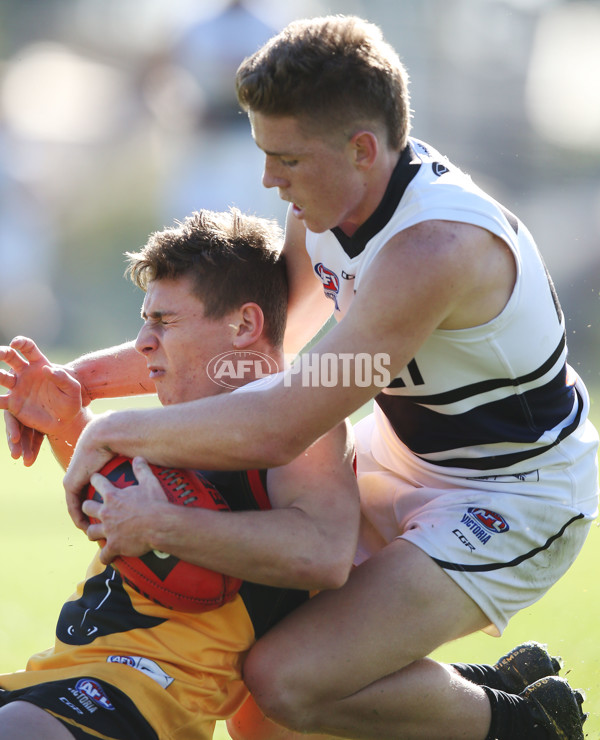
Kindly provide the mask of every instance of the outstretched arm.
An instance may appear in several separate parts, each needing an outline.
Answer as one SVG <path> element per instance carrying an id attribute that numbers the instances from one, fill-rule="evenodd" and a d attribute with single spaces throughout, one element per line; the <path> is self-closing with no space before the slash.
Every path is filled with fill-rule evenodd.
<path id="1" fill-rule="evenodd" d="M 63 369 L 50 363 L 32 340 L 24 337 L 16 337 L 9 347 L 0 347 L 0 360 L 10 367 L 10 371 L 0 371 L 0 385 L 7 389 L 8 393 L 0 397 L 0 408 L 8 415 L 7 430 L 12 439 L 20 439 L 21 446 L 26 445 L 39 448 L 43 435 L 47 436 L 55 455 L 63 468 L 67 466 L 78 438 L 90 417 L 82 407 L 80 384 Z"/>
<path id="2" fill-rule="evenodd" d="M 113 398 L 147 394 L 155 391 L 154 383 L 149 379 L 145 359 L 136 350 L 133 342 L 128 342 L 117 346 L 87 354 L 69 363 L 65 368 L 81 383 L 83 403 L 87 405 L 90 401 L 103 398 Z"/>

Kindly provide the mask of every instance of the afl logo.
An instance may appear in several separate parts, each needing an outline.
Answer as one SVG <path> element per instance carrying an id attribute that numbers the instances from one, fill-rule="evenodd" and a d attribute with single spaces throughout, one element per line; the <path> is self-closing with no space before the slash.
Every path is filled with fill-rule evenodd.
<path id="1" fill-rule="evenodd" d="M 75 689 L 89 698 L 95 704 L 100 707 L 107 710 L 114 710 L 114 706 L 111 703 L 102 687 L 98 682 L 91 678 L 86 678 L 78 680 Z"/>
<path id="2" fill-rule="evenodd" d="M 336 310 L 340 310 L 337 301 L 337 296 L 339 292 L 340 283 L 339 278 L 333 271 L 323 265 L 323 263 L 317 263 L 314 267 L 315 272 L 321 280 L 323 284 L 325 295 L 329 298 L 334 301 Z"/>
<path id="3" fill-rule="evenodd" d="M 117 663 L 129 666 L 130 667 L 135 667 L 135 661 L 133 657 L 130 656 L 112 655 L 107 658 L 107 662 L 112 663 Z"/>
<path id="4" fill-rule="evenodd" d="M 480 523 L 485 528 L 489 531 L 495 533 L 503 533 L 509 530 L 509 526 L 506 520 L 500 515 L 492 511 L 483 508 L 473 507 L 468 507 L 468 513 Z"/>

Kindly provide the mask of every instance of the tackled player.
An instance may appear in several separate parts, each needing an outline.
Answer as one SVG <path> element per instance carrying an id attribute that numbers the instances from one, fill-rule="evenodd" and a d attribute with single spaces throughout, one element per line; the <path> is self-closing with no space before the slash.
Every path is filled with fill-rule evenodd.
<path id="1" fill-rule="evenodd" d="M 147 464 L 139 458 L 133 461 L 133 474 L 146 485 L 121 489 L 99 474 L 91 478 L 105 502 L 86 501 L 86 512 L 100 521 L 87 527 L 89 538 L 106 541 L 82 582 L 59 614 L 54 647 L 31 657 L 25 671 L 0 676 L 0 739 L 42 738 L 46 740 L 159 740 L 209 740 L 216 721 L 231 716 L 248 696 L 241 678 L 242 659 L 255 640 L 308 597 L 308 590 L 339 587 L 345 582 L 351 566 L 358 533 L 358 492 L 353 466 L 354 451 L 344 422 L 288 465 L 269 471 L 205 472 L 233 511 L 223 511 L 177 506 L 170 502 Z M 131 278 L 146 291 L 142 312 L 143 322 L 136 343 L 163 404 L 176 404 L 226 391 L 206 374 L 208 360 L 223 352 L 268 354 L 274 367 L 282 367 L 282 341 L 286 318 L 287 290 L 279 230 L 274 224 L 233 211 L 226 213 L 198 212 L 172 228 L 153 234 L 141 252 L 129 255 Z M 11 372 L 0 372 L 0 383 L 9 389 L 0 402 L 20 420 L 46 434 L 59 461 L 66 467 L 78 435 L 92 416 L 81 406 L 81 386 L 66 373 L 50 364 L 30 339 L 20 338 L 0 351 Z M 164 607 L 133 589 L 110 564 L 117 552 L 133 557 L 157 550 L 244 581 L 236 596 L 217 610 L 185 612 Z M 252 370 L 239 383 L 252 382 Z M 118 519 L 119 527 L 105 526 Z"/>

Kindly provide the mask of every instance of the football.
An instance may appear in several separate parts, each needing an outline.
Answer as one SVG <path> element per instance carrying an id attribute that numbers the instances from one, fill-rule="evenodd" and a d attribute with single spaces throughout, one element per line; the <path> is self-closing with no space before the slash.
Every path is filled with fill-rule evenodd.
<path id="1" fill-rule="evenodd" d="M 232 600 L 240 588 L 242 581 L 181 560 L 169 554 L 158 551 L 152 551 L 141 557 L 118 556 L 112 564 L 126 583 L 147 598 L 169 608 L 186 612 L 201 612 L 215 609 Z M 149 465 L 160 482 L 170 502 L 176 505 L 205 508 L 220 511 L 229 511 L 229 506 L 215 486 L 198 471 L 168 468 L 155 465 Z M 109 461 L 99 472 L 116 487 L 122 489 L 137 484 L 130 458 L 118 456 Z M 102 500 L 101 496 L 90 483 L 84 492 L 87 499 Z"/>

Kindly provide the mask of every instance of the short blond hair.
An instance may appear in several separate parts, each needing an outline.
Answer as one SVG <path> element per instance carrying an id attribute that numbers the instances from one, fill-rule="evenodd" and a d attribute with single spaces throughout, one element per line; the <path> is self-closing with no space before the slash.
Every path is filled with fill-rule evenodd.
<path id="1" fill-rule="evenodd" d="M 396 150 L 404 149 L 410 129 L 410 105 L 407 73 L 396 52 L 384 39 L 380 27 L 355 16 L 327 16 L 318 18 L 294 21 L 241 64 L 236 75 L 236 88 L 239 102 L 243 109 L 266 115 L 295 117 L 315 131 L 331 133 L 343 130 L 350 138 L 360 126 L 378 124 L 386 130 L 388 146 Z"/>

